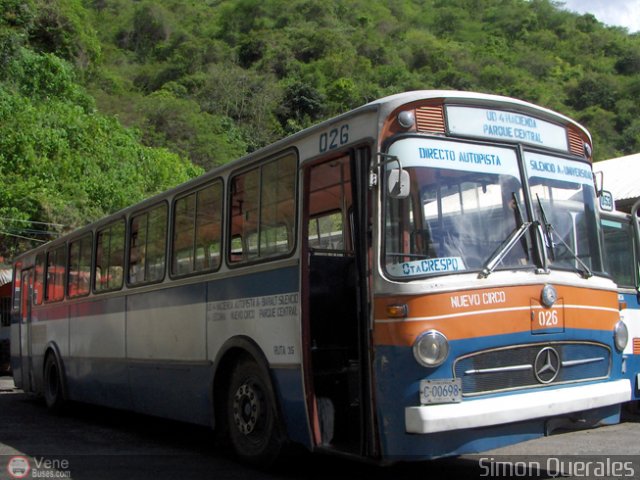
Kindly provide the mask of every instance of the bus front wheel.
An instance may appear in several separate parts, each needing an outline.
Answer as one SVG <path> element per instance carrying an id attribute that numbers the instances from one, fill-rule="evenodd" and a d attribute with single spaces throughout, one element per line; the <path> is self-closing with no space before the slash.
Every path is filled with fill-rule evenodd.
<path id="1" fill-rule="evenodd" d="M 236 365 L 230 378 L 226 404 L 227 421 L 230 441 L 236 454 L 244 461 L 262 467 L 268 467 L 273 464 L 281 452 L 284 443 L 284 439 L 274 393 L 266 369 L 261 368 L 253 361 L 243 359 Z"/>
<path id="2" fill-rule="evenodd" d="M 43 377 L 44 383 L 44 398 L 48 409 L 53 412 L 58 413 L 62 411 L 65 405 L 66 401 L 64 394 L 64 387 L 61 368 L 54 354 L 52 353 L 47 355 L 44 366 L 44 373 Z"/>

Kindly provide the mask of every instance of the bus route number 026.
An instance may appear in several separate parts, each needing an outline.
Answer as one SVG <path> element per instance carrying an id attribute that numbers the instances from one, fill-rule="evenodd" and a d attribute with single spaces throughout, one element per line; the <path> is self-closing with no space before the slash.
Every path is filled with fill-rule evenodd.
<path id="1" fill-rule="evenodd" d="M 319 138 L 319 152 L 321 153 L 341 147 L 349 142 L 349 124 L 344 124 L 321 134 Z"/>
<path id="2" fill-rule="evenodd" d="M 539 327 L 553 327 L 558 326 L 559 322 L 558 311 L 556 310 L 540 310 L 538 312 L 537 319 Z"/>

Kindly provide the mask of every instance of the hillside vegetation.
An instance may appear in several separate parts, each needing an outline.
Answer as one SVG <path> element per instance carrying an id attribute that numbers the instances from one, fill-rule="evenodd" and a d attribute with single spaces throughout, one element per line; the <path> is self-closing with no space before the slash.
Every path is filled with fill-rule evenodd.
<path id="1" fill-rule="evenodd" d="M 0 192 L 0 230 L 17 233 L 25 225 L 3 219 L 14 218 L 60 223 L 72 228 L 322 120 L 382 96 L 407 90 L 437 88 L 471 90 L 514 96 L 557 110 L 581 122 L 593 132 L 596 160 L 640 151 L 640 36 L 620 28 L 606 27 L 590 15 L 579 15 L 560 10 L 560 2 L 545 0 L 187 0 L 132 1 L 128 0 L 0 0 L 0 165 L 4 179 Z"/>

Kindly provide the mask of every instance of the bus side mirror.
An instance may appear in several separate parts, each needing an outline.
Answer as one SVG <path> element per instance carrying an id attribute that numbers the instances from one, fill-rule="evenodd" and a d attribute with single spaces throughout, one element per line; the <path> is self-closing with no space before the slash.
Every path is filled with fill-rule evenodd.
<path id="1" fill-rule="evenodd" d="M 408 172 L 403 169 L 400 168 L 396 169 L 389 170 L 387 185 L 388 185 L 388 193 L 391 198 L 398 199 L 403 199 L 408 197 L 410 193 L 410 177 Z"/>

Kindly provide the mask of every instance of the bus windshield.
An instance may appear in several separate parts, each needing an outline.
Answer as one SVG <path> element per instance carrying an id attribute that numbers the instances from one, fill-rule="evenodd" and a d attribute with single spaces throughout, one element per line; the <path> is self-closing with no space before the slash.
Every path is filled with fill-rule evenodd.
<path id="1" fill-rule="evenodd" d="M 591 170 L 587 164 L 579 162 L 537 153 L 526 152 L 525 157 L 533 203 L 539 220 L 543 225 L 544 241 L 550 268 L 586 271 L 593 270 L 602 271 L 601 257 L 598 242 L 598 229 L 596 213 L 596 199 Z"/>
<path id="2" fill-rule="evenodd" d="M 388 153 L 397 157 L 410 176 L 410 196 L 402 199 L 387 197 L 385 205 L 385 234 L 384 261 L 387 273 L 393 277 L 404 278 L 481 270 L 486 262 L 512 232 L 522 226 L 525 213 L 522 188 L 515 149 L 436 139 L 405 138 L 394 143 Z M 502 260 L 498 268 L 517 268 L 534 266 L 527 237 L 523 235 Z M 386 167 L 389 172 L 395 165 L 391 161 Z"/>
<path id="3" fill-rule="evenodd" d="M 634 246 L 632 224 L 627 221 L 622 221 L 615 218 L 603 218 L 601 222 L 604 236 L 604 242 L 608 273 L 612 276 L 614 280 L 619 287 L 632 289 L 636 288 L 634 269 L 636 264 L 634 256 Z"/>
<path id="4" fill-rule="evenodd" d="M 404 138 L 391 145 L 389 154 L 398 158 L 410 177 L 410 195 L 406 198 L 395 198 L 388 194 L 385 204 L 385 230 L 384 263 L 390 277 L 403 278 L 487 270 L 485 266 L 500 254 L 496 269 L 528 268 L 534 266 L 536 257 L 532 252 L 531 235 L 525 235 L 525 222 L 536 220 L 540 223 L 548 267 L 581 272 L 585 276 L 590 276 L 592 270 L 602 272 L 593 182 L 590 167 L 580 162 L 528 151 L 524 155 L 535 219 L 527 219 L 516 149 L 439 139 Z M 396 162 L 386 162 L 387 173 L 397 166 Z M 517 238 L 508 247 L 504 247 L 507 238 Z"/>

